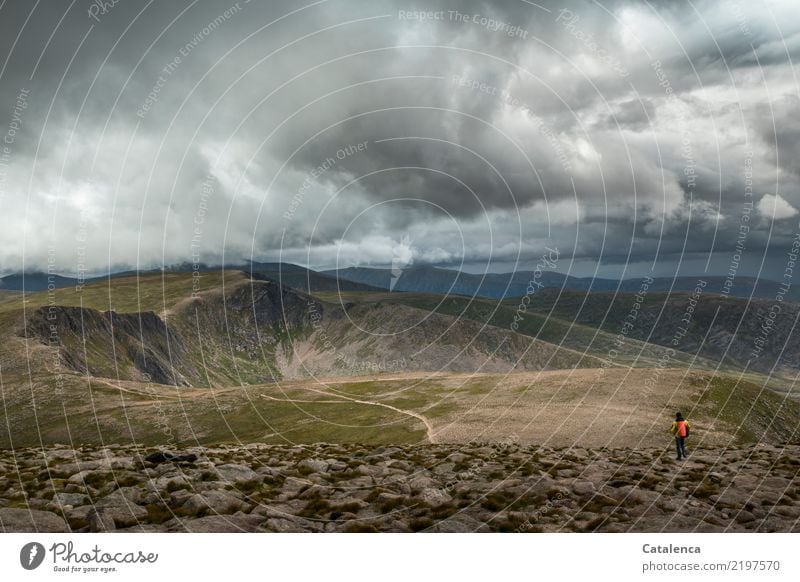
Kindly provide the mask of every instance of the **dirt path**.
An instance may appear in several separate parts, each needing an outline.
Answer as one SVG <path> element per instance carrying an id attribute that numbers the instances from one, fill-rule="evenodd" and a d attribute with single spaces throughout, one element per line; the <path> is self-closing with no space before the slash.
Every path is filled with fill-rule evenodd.
<path id="1" fill-rule="evenodd" d="M 262 398 L 275 401 L 294 403 L 355 403 L 365 405 L 376 406 L 388 409 L 403 415 L 409 416 L 418 420 L 423 423 L 426 428 L 426 438 L 432 444 L 436 444 L 437 442 L 433 427 L 429 420 L 423 415 L 413 411 L 401 409 L 388 404 L 353 398 L 341 395 L 333 395 L 317 389 L 309 388 L 305 388 L 305 390 L 327 396 L 335 396 L 338 400 L 312 400 L 288 399 L 277 398 L 269 395 L 261 394 Z"/>

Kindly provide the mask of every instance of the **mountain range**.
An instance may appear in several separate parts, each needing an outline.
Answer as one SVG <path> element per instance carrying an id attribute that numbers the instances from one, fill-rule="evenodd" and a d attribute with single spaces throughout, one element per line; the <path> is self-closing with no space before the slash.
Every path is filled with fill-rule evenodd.
<path id="1" fill-rule="evenodd" d="M 402 269 L 393 269 L 358 267 L 318 271 L 290 263 L 252 262 L 221 267 L 202 265 L 198 269 L 187 263 L 160 270 L 139 271 L 142 275 L 163 272 L 207 272 L 223 270 L 243 270 L 254 276 L 276 280 L 288 286 L 308 292 L 341 290 L 348 291 L 390 290 L 394 292 L 421 292 L 489 298 L 505 298 L 520 297 L 530 293 L 531 289 L 543 288 L 598 292 L 634 292 L 641 286 L 643 278 L 631 278 L 622 280 L 591 277 L 577 277 L 553 271 L 520 271 L 504 273 L 471 274 L 460 271 L 428 266 L 413 266 Z M 13 291 L 36 291 L 73 286 L 79 283 L 78 278 L 37 272 L 10 274 L 0 278 L 0 290 Z M 648 286 L 651 292 L 691 292 L 701 280 L 707 293 L 721 294 L 728 284 L 726 277 L 717 276 L 653 277 Z M 734 297 L 764 299 L 772 299 L 778 295 L 780 283 L 771 280 L 748 277 L 736 277 L 726 293 Z M 136 271 L 122 271 L 88 278 L 83 283 L 89 283 L 134 275 Z M 785 299 L 800 301 L 800 288 L 790 288 Z"/>

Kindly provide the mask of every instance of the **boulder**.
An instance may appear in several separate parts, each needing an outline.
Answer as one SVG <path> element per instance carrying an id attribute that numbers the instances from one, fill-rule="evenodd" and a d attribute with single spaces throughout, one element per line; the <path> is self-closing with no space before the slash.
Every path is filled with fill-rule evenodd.
<path id="1" fill-rule="evenodd" d="M 442 488 L 429 488 L 422 491 L 421 495 L 422 499 L 430 505 L 436 507 L 450 503 L 452 501 L 452 497 Z"/>
<path id="2" fill-rule="evenodd" d="M 302 469 L 306 469 L 314 473 L 323 473 L 327 472 L 329 467 L 329 463 L 325 461 L 317 459 L 306 459 L 297 464 L 298 468 Z"/>
<path id="3" fill-rule="evenodd" d="M 435 488 L 441 486 L 438 482 L 430 478 L 423 475 L 417 475 L 408 481 L 408 484 L 413 491 L 422 491 L 431 488 Z"/>
<path id="4" fill-rule="evenodd" d="M 81 506 L 89 503 L 89 498 L 87 495 L 80 493 L 57 492 L 52 499 L 52 504 L 56 507 L 72 506 L 73 507 Z"/>
<path id="5" fill-rule="evenodd" d="M 114 531 L 116 527 L 113 517 L 108 513 L 104 511 L 99 511 L 93 507 L 86 514 L 86 520 L 89 531 L 97 533 L 108 532 Z"/>
<path id="6" fill-rule="evenodd" d="M 146 519 L 148 514 L 147 510 L 143 507 L 136 505 L 129 505 L 127 506 L 116 506 L 96 507 L 88 513 L 87 519 L 90 529 L 95 532 L 112 531 L 118 527 L 130 527 L 139 524 L 139 522 Z"/>
<path id="7" fill-rule="evenodd" d="M 254 532 L 266 531 L 261 526 L 264 517 L 242 514 L 236 515 L 219 515 L 209 516 L 193 519 L 172 520 L 167 528 L 171 531 L 185 531 L 193 533 L 231 533 Z"/>
<path id="8" fill-rule="evenodd" d="M 430 529 L 430 531 L 440 533 L 483 533 L 491 531 L 486 524 L 470 516 L 463 514 L 457 514 L 436 523 Z"/>
<path id="9" fill-rule="evenodd" d="M 67 479 L 67 483 L 77 485 L 83 485 L 89 483 L 111 479 L 111 471 L 88 469 L 86 470 L 82 470 L 72 475 Z"/>
<path id="10" fill-rule="evenodd" d="M 250 483 L 260 480 L 259 475 L 249 467 L 244 465 L 230 464 L 226 464 L 215 467 L 215 469 L 221 480 L 237 484 Z"/>
<path id="11" fill-rule="evenodd" d="M 182 508 L 187 511 L 195 515 L 203 513 L 226 514 L 232 514 L 249 508 L 249 506 L 237 496 L 227 491 L 220 490 L 218 491 L 209 491 L 203 494 L 193 494 L 183 503 Z"/>
<path id="12" fill-rule="evenodd" d="M 143 495 L 143 491 L 139 488 L 135 487 L 122 487 L 105 496 L 97 501 L 95 505 L 99 507 L 111 507 L 126 506 L 139 503 L 142 499 Z"/>
<path id="13" fill-rule="evenodd" d="M 168 462 L 188 462 L 192 463 L 198 460 L 198 456 L 193 453 L 177 455 L 167 452 L 160 452 L 153 453 L 144 457 L 145 461 L 150 463 L 157 464 Z"/>
<path id="14" fill-rule="evenodd" d="M 595 485 L 590 481 L 579 481 L 577 480 L 573 482 L 572 487 L 573 492 L 578 495 L 592 495 L 595 491 Z"/>
<path id="15" fill-rule="evenodd" d="M 46 511 L 15 508 L 0 508 L 0 531 L 7 533 L 54 533 L 69 532 L 70 529 L 62 517 L 54 513 Z"/>
<path id="16" fill-rule="evenodd" d="M 288 518 L 271 518 L 266 521 L 263 526 L 266 530 L 281 533 L 298 533 L 320 531 L 324 530 L 324 525 L 313 522 L 303 518 L 292 517 Z"/>
<path id="17" fill-rule="evenodd" d="M 88 516 L 90 512 L 94 510 L 94 507 L 90 505 L 64 509 L 64 513 L 71 527 L 76 528 L 82 528 L 88 525 Z"/>

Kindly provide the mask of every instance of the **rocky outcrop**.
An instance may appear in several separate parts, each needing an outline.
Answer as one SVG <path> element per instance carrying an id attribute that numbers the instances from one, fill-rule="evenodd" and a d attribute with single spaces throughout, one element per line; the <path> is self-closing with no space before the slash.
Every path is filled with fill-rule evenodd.
<path id="1" fill-rule="evenodd" d="M 248 445 L 175 451 L 170 462 L 152 463 L 145 460 L 150 451 L 120 446 L 76 450 L 58 447 L 0 452 L 0 532 L 106 531 L 263 532 L 521 532 L 594 531 L 603 532 L 800 531 L 800 445 L 783 446 L 761 445 L 737 448 L 692 450 L 687 461 L 674 461 L 670 451 L 650 449 L 560 449 L 511 445 L 439 445 L 366 448 L 359 445 L 317 445 L 303 446 Z M 180 456 L 196 455 L 196 461 L 174 461 Z"/>
<path id="2" fill-rule="evenodd" d="M 186 375 L 196 376 L 198 371 L 186 368 L 190 360 L 183 342 L 169 329 L 164 321 L 153 312 L 119 313 L 79 307 L 61 306 L 49 306 L 36 309 L 28 317 L 23 333 L 28 337 L 37 339 L 46 344 L 59 349 L 61 358 L 66 367 L 80 373 L 103 377 L 138 380 L 157 383 L 185 386 L 189 384 Z"/>

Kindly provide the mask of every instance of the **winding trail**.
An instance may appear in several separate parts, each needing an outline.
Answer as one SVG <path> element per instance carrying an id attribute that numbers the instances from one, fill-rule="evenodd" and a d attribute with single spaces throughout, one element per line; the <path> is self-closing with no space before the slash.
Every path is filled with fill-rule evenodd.
<path id="1" fill-rule="evenodd" d="M 336 396 L 337 400 L 306 400 L 282 398 L 273 397 L 262 393 L 261 397 L 269 400 L 293 403 L 329 403 L 333 404 L 354 403 L 365 405 L 376 406 L 388 409 L 403 415 L 409 416 L 418 420 L 424 424 L 426 428 L 426 437 L 430 444 L 436 444 L 437 442 L 433 426 L 427 418 L 423 415 L 413 411 L 398 408 L 388 404 L 353 398 L 341 395 L 334 395 L 318 389 L 307 387 L 305 390 L 329 397 Z"/>

